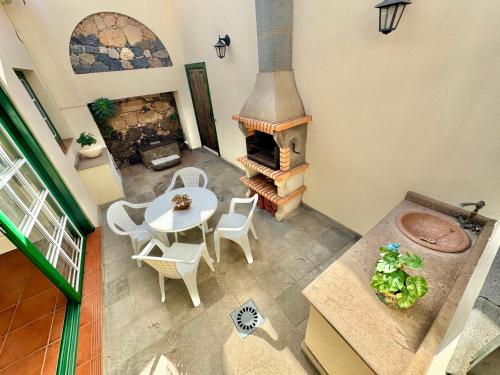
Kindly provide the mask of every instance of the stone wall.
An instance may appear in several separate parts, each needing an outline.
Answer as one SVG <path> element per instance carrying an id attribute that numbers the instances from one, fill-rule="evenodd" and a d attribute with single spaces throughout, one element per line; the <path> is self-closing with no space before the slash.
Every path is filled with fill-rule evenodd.
<path id="1" fill-rule="evenodd" d="M 175 138 L 179 133 L 182 134 L 180 123 L 177 119 L 170 119 L 171 115 L 176 114 L 177 110 L 173 93 L 161 93 L 115 101 L 117 108 L 117 114 L 109 121 L 115 131 L 110 139 L 105 140 L 107 147 L 119 166 L 140 162 L 140 157 L 137 149 L 139 145 L 146 144 L 153 141 L 161 140 L 167 137 Z"/>
<path id="2" fill-rule="evenodd" d="M 158 37 L 148 28 L 138 21 L 130 17 L 117 13 L 103 12 L 86 17 L 76 26 L 71 36 L 69 48 L 71 64 L 74 72 L 78 74 L 164 67 L 173 66 L 170 57 L 165 47 Z"/>

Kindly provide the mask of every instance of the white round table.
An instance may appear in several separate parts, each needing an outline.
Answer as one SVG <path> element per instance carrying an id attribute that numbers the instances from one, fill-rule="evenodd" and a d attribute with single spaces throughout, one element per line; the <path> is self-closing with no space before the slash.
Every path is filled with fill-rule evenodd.
<path id="1" fill-rule="evenodd" d="M 199 227 L 202 231 L 204 241 L 206 245 L 206 238 L 205 234 L 207 230 L 206 221 L 215 213 L 217 206 L 217 197 L 213 192 L 207 189 L 198 187 L 184 187 L 166 192 L 155 199 L 147 206 L 145 213 L 145 220 L 149 227 L 154 231 L 162 233 L 174 233 L 177 241 L 177 233 L 183 231 L 196 227 Z M 189 209 L 183 210 L 174 210 L 171 200 L 177 194 L 181 195 L 186 194 L 193 200 Z M 213 261 L 210 257 L 211 264 Z"/>

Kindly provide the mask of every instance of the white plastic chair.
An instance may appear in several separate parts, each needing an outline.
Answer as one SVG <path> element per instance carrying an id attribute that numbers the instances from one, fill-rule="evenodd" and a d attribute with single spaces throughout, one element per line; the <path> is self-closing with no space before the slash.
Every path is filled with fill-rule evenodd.
<path id="1" fill-rule="evenodd" d="M 139 255 L 134 255 L 132 258 L 139 261 L 143 261 L 158 271 L 161 296 L 161 301 L 165 303 L 165 278 L 178 279 L 183 279 L 190 295 L 194 306 L 198 307 L 201 301 L 199 296 L 196 279 L 197 275 L 197 269 L 202 255 L 213 273 L 215 271 L 211 262 L 207 260 L 208 254 L 205 243 L 197 244 L 191 244 L 175 243 L 169 248 L 157 239 L 153 239 L 147 244 Z M 148 254 L 157 246 L 162 252 L 162 256 L 151 256 Z"/>
<path id="2" fill-rule="evenodd" d="M 175 186 L 177 178 L 180 177 L 185 187 L 199 187 L 200 185 L 200 176 L 203 180 L 203 184 L 201 187 L 206 188 L 208 181 L 208 177 L 206 173 L 202 170 L 198 168 L 192 167 L 186 167 L 175 172 L 172 179 L 171 183 L 165 191 L 171 191 Z"/>
<path id="3" fill-rule="evenodd" d="M 254 226 L 252 220 L 253 213 L 257 204 L 258 196 L 256 193 L 252 198 L 233 198 L 231 201 L 229 213 L 222 215 L 214 232 L 214 237 L 216 257 L 217 262 L 220 262 L 220 238 L 225 238 L 234 241 L 240 245 L 244 252 L 248 263 L 253 263 L 253 258 L 248 237 L 248 231 L 251 230 L 254 239 L 258 240 L 257 234 Z M 248 217 L 234 212 L 235 206 L 237 204 L 252 204 Z"/>
<path id="4" fill-rule="evenodd" d="M 135 204 L 124 201 L 119 201 L 112 204 L 107 211 L 107 221 L 110 228 L 113 232 L 119 235 L 127 235 L 130 237 L 134 253 L 134 254 L 138 254 L 143 245 L 152 239 L 153 237 L 148 230 L 148 225 L 144 222 L 138 226 L 127 213 L 124 207 L 126 206 L 135 209 L 145 208 L 150 204 L 148 203 Z M 138 260 L 137 261 L 138 266 L 141 267 L 142 263 Z"/>

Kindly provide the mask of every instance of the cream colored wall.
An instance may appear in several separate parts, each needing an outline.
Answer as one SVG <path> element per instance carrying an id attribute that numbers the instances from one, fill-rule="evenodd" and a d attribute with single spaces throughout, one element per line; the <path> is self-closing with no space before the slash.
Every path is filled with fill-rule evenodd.
<path id="1" fill-rule="evenodd" d="M 225 0 L 200 1 L 196 0 L 175 0 L 175 7 L 177 11 L 186 63 L 206 62 L 206 66 L 220 150 L 222 158 L 237 165 L 236 158 L 246 153 L 245 144 L 245 139 L 240 131 L 236 122 L 231 119 L 232 115 L 239 113 L 244 102 L 252 90 L 258 68 L 257 43 L 254 0 L 241 0 L 237 1 Z M 217 41 L 218 34 L 223 36 L 227 34 L 231 37 L 231 42 L 224 59 L 219 59 L 213 46 Z"/>
<path id="2" fill-rule="evenodd" d="M 311 166 L 306 175 L 306 203 L 354 230 L 364 233 L 404 196 L 406 190 L 413 190 L 453 204 L 463 201 L 484 199 L 487 203 L 484 214 L 495 217 L 500 216 L 500 173 L 496 164 L 500 157 L 496 120 L 500 114 L 500 108 L 497 104 L 500 94 L 498 59 L 500 47 L 500 31 L 496 26 L 495 10 L 500 6 L 490 0 L 468 7 L 464 0 L 435 2 L 421 0 L 409 6 L 397 31 L 385 37 L 377 31 L 377 12 L 373 7 L 376 3 L 317 0 L 294 2 L 294 68 L 297 82 L 307 113 L 314 117 L 309 129 L 307 159 Z M 151 0 L 146 7 L 140 2 L 110 0 L 104 4 L 96 0 L 69 3 L 62 0 L 48 2 L 30 1 L 25 6 L 19 1 L 6 6 L 15 21 L 59 107 L 75 133 L 87 128 L 89 116 L 86 104 L 100 95 L 113 99 L 163 91 L 175 91 L 182 122 L 191 146 L 199 146 L 199 140 L 183 64 L 206 61 L 207 70 L 222 157 L 236 164 L 235 158 L 245 152 L 244 139 L 230 115 L 238 112 L 253 86 L 258 66 L 254 1 Z M 151 28 L 165 44 L 172 57 L 174 67 L 168 68 L 81 75 L 73 75 L 68 56 L 69 36 L 74 26 L 84 17 L 99 11 L 115 11 L 132 16 Z M 227 33 L 231 36 L 232 42 L 225 60 L 218 59 L 213 48 L 217 35 Z"/>
<path id="3" fill-rule="evenodd" d="M 310 167 L 306 175 L 307 192 L 305 202 L 352 229 L 364 233 L 405 195 L 406 190 L 412 190 L 452 204 L 483 199 L 488 203 L 483 214 L 496 218 L 500 217 L 500 128 L 498 124 L 500 117 L 500 30 L 498 26 L 499 2 L 491 0 L 471 4 L 463 0 L 430 1 L 419 0 L 408 6 L 397 30 L 386 37 L 378 31 L 378 15 L 373 6 L 379 2 L 317 0 L 313 1 L 294 1 L 294 44 L 293 61 L 296 79 L 307 113 L 314 117 L 309 129 L 307 157 Z"/>
<path id="4" fill-rule="evenodd" d="M 145 2 L 112 0 L 104 2 L 97 0 L 92 0 L 81 2 L 70 2 L 62 0 L 55 0 L 50 2 L 32 1 L 25 4 L 21 2 L 14 2 L 3 7 L 8 11 L 33 58 L 51 91 L 59 107 L 76 137 L 84 129 L 98 135 L 98 131 L 88 111 L 87 104 L 100 97 L 116 99 L 170 91 L 176 92 L 176 98 L 182 124 L 190 147 L 199 147 L 200 143 L 194 119 L 194 114 L 184 69 L 184 60 L 181 39 L 177 28 L 178 23 L 171 1 L 149 0 L 146 6 Z M 103 11 L 112 11 L 130 16 L 138 20 L 155 32 L 165 45 L 172 59 L 173 67 L 74 75 L 69 58 L 69 40 L 75 26 L 86 16 Z M 104 142 L 99 137 L 99 144 Z"/>
<path id="5" fill-rule="evenodd" d="M 73 166 L 74 160 L 63 153 L 27 93 L 14 72 L 13 68 L 32 70 L 36 69 L 34 64 L 24 46 L 17 37 L 15 30 L 4 9 L 0 7 L 0 61 L 0 83 L 5 89 L 22 117 L 29 126 L 31 131 L 45 151 L 47 155 L 70 189 L 89 218 L 94 224 L 98 224 L 98 212 L 96 207 Z M 29 74 L 36 76 L 37 72 Z M 38 75 L 37 80 L 42 81 Z"/>

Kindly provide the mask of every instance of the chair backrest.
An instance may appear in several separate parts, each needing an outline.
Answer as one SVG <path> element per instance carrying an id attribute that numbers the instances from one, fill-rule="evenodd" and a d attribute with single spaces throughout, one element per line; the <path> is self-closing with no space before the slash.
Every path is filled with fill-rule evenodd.
<path id="1" fill-rule="evenodd" d="M 173 176 L 172 181 L 170 185 L 166 191 L 172 190 L 175 186 L 176 181 L 178 177 L 180 177 L 185 187 L 200 187 L 200 177 L 203 181 L 201 187 L 206 188 L 208 181 L 208 177 L 206 173 L 202 170 L 198 168 L 192 167 L 186 167 L 175 172 Z"/>
<path id="2" fill-rule="evenodd" d="M 160 256 L 152 256 L 148 255 L 156 248 L 159 248 L 165 257 L 165 253 L 168 249 L 165 245 L 158 240 L 153 239 L 146 245 L 139 255 L 136 255 L 131 258 L 135 259 L 140 260 L 148 264 L 165 277 L 175 279 L 183 278 L 178 271 L 176 266 L 176 262 L 172 260 L 164 258 Z"/>
<path id="3" fill-rule="evenodd" d="M 127 213 L 123 206 L 128 203 L 124 201 L 119 201 L 114 203 L 108 208 L 107 213 L 107 221 L 110 228 L 114 233 L 122 235 L 126 235 L 130 232 L 136 229 L 137 225 L 133 221 Z"/>
<path id="4" fill-rule="evenodd" d="M 245 223 L 245 227 L 247 230 L 249 226 L 258 201 L 258 194 L 254 194 L 252 197 L 248 198 L 233 198 L 231 201 L 230 208 L 230 212 L 234 212 L 235 208 L 235 204 L 252 204 L 252 206 L 247 217 L 247 219 Z"/>
<path id="5" fill-rule="evenodd" d="M 175 262 L 165 260 L 153 259 L 149 259 L 152 258 L 147 256 L 141 257 L 136 258 L 143 261 L 152 267 L 161 274 L 165 277 L 173 279 L 178 279 L 182 278 L 177 269 Z"/>

